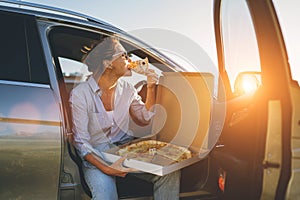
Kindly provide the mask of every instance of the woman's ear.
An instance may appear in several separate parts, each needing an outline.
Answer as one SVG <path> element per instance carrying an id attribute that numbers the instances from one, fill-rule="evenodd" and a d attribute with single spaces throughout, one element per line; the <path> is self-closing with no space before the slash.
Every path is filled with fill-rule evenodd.
<path id="1" fill-rule="evenodd" d="M 109 68 L 112 69 L 112 66 L 111 61 L 107 60 L 103 60 L 103 65 L 105 68 Z"/>

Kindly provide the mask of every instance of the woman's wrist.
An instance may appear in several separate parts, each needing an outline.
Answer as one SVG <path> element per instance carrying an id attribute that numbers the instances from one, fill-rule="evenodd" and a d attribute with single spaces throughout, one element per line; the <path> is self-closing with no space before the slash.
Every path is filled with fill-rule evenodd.
<path id="1" fill-rule="evenodd" d="M 151 89 L 155 87 L 155 83 L 149 83 L 146 85 L 148 86 L 146 87 Z"/>

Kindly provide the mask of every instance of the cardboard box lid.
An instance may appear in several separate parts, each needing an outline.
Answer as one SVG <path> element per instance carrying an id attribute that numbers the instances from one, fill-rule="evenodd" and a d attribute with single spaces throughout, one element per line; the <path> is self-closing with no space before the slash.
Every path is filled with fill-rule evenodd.
<path id="1" fill-rule="evenodd" d="M 155 110 L 156 114 L 154 117 L 152 127 L 152 134 L 155 135 L 157 140 L 168 142 L 185 147 L 187 147 L 194 152 L 199 153 L 199 157 L 203 157 L 204 153 L 206 155 L 210 150 L 208 147 L 208 136 L 211 118 L 213 98 L 213 85 L 214 79 L 213 75 L 209 73 L 183 72 L 165 72 L 160 78 L 157 93 L 156 101 L 157 105 Z"/>

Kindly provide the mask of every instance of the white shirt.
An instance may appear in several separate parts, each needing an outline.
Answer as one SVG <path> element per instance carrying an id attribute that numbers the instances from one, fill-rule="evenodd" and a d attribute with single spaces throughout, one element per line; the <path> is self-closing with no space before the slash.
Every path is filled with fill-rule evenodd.
<path id="1" fill-rule="evenodd" d="M 87 81 L 80 84 L 71 91 L 70 99 L 69 99 L 71 106 L 73 118 L 73 129 L 75 146 L 81 155 L 83 157 L 95 149 L 93 149 L 103 143 L 112 143 L 117 142 L 125 138 L 128 131 L 130 118 L 129 109 L 132 110 L 136 118 L 143 122 L 149 121 L 154 114 L 153 112 L 147 110 L 136 90 L 133 86 L 124 80 L 119 79 L 115 90 L 113 111 L 106 111 L 99 95 L 101 92 L 94 78 L 90 76 Z M 102 151 L 102 149 L 97 149 L 98 151 Z"/>

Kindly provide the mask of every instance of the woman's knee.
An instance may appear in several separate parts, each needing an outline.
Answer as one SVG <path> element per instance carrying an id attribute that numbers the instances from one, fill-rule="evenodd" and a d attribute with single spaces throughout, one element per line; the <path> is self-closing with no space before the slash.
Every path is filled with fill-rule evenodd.
<path id="1" fill-rule="evenodd" d="M 101 172 L 100 170 L 96 169 L 86 169 L 88 170 L 84 170 L 85 174 L 85 178 L 88 185 L 91 191 L 94 200 L 103 199 L 118 199 L 117 191 L 115 182 L 115 178 L 111 176 L 109 176 Z"/>

